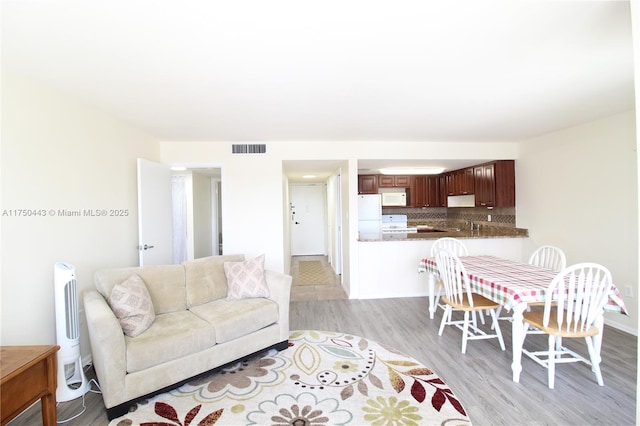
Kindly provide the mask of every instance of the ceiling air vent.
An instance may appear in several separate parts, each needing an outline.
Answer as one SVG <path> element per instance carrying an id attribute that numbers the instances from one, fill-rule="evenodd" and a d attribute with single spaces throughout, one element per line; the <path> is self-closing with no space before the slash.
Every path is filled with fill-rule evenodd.
<path id="1" fill-rule="evenodd" d="M 266 144 L 232 144 L 232 154 L 262 154 L 266 153 Z"/>

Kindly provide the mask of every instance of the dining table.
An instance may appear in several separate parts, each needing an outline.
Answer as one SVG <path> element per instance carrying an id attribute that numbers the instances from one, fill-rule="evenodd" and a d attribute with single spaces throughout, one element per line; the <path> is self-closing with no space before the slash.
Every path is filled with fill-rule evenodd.
<path id="1" fill-rule="evenodd" d="M 523 320 L 523 313 L 529 304 L 534 303 L 544 302 L 547 288 L 558 272 L 553 270 L 494 256 L 482 255 L 478 256 L 461 256 L 460 259 L 467 273 L 472 292 L 477 293 L 503 306 L 503 310 L 512 311 L 512 373 L 514 382 L 519 382 L 520 374 L 522 367 L 521 363 L 522 351 L 525 335 Z M 424 258 L 419 261 L 418 268 L 418 273 L 427 273 L 429 290 L 429 311 L 430 319 L 434 318 L 438 302 L 436 286 L 436 281 L 439 277 L 438 269 L 434 258 Z M 605 312 L 615 312 L 628 315 L 624 302 L 617 287 L 614 285 L 609 295 L 609 299 L 604 308 Z M 602 331 L 594 339 L 595 349 L 599 354 L 602 342 Z M 603 330 L 604 318 L 601 314 L 594 324 L 599 330 Z"/>

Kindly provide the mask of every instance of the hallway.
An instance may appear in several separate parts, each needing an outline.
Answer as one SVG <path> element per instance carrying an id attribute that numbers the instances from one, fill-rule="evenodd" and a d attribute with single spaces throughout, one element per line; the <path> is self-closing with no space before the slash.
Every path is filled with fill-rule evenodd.
<path id="1" fill-rule="evenodd" d="M 325 256 L 293 256 L 291 259 L 291 269 L 290 273 L 293 278 L 291 293 L 291 301 L 335 300 L 348 298 L 340 283 L 341 279 L 341 275 L 335 275 Z M 307 262 L 315 262 L 320 262 L 315 270 L 312 268 L 306 269 L 304 263 Z M 301 261 L 303 264 L 301 269 Z"/>

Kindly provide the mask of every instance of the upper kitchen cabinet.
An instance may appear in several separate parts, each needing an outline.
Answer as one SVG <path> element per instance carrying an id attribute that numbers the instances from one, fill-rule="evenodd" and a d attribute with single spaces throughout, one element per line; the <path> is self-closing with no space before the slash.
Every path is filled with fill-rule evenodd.
<path id="1" fill-rule="evenodd" d="M 439 202 L 440 198 L 439 190 L 440 186 L 439 182 L 440 176 L 435 176 L 418 175 L 413 177 L 413 183 L 411 189 L 411 205 L 414 207 L 436 207 L 440 206 Z"/>
<path id="2" fill-rule="evenodd" d="M 358 175 L 358 194 L 378 194 L 378 182 L 377 175 Z"/>
<path id="3" fill-rule="evenodd" d="M 406 175 L 378 175 L 378 187 L 396 187 L 407 188 L 411 187 L 412 180 L 410 176 Z"/>
<path id="4" fill-rule="evenodd" d="M 439 180 L 439 176 L 427 176 L 427 207 L 435 207 L 440 206 L 440 191 L 439 187 L 440 185 Z"/>
<path id="5" fill-rule="evenodd" d="M 438 205 L 441 207 L 447 207 L 447 200 L 448 202 L 447 193 L 447 175 L 443 174 L 438 176 Z"/>
<path id="6" fill-rule="evenodd" d="M 413 183 L 410 194 L 411 194 L 411 206 L 416 207 L 421 207 L 426 206 L 426 183 L 427 177 L 423 175 L 413 176 Z"/>
<path id="7" fill-rule="evenodd" d="M 515 160 L 497 160 L 437 175 L 358 175 L 358 193 L 362 194 L 379 193 L 379 188 L 407 188 L 407 207 L 448 207 L 448 196 L 475 195 L 475 207 L 515 207 Z"/>
<path id="8" fill-rule="evenodd" d="M 445 180 L 446 178 L 447 195 L 469 195 L 474 194 L 475 188 L 474 167 L 464 169 L 456 170 L 447 174 Z"/>
<path id="9" fill-rule="evenodd" d="M 460 195 L 469 195 L 474 194 L 475 190 L 474 172 L 474 168 L 470 167 L 472 168 L 467 168 L 462 171 L 461 176 Z"/>
<path id="10" fill-rule="evenodd" d="M 457 173 L 455 172 L 450 172 L 446 174 L 445 175 L 445 179 L 446 195 L 449 196 L 458 195 L 457 193 L 458 189 L 456 183 L 459 181 L 456 178 Z"/>
<path id="11" fill-rule="evenodd" d="M 479 207 L 515 207 L 515 165 L 513 160 L 501 160 L 499 161 L 478 165 L 474 167 L 475 193 L 475 205 Z"/>

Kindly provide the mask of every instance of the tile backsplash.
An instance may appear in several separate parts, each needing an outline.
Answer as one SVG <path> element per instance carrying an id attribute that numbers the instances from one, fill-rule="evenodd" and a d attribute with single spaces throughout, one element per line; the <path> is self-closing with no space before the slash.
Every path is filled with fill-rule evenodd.
<path id="1" fill-rule="evenodd" d="M 478 223 L 490 223 L 497 226 L 515 227 L 516 223 L 516 216 L 514 207 L 488 209 L 485 207 L 473 207 L 447 208 L 443 207 L 429 208 L 411 208 L 383 207 L 383 214 L 406 214 L 409 222 L 423 221 L 438 219 L 442 219 L 472 221 Z M 492 220 L 487 219 L 489 214 Z"/>

